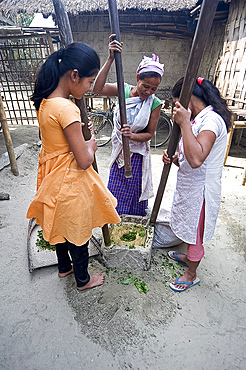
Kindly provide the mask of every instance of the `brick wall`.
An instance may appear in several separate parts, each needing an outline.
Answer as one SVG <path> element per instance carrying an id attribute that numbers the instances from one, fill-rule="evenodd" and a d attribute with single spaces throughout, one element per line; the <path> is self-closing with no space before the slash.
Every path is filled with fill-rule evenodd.
<path id="1" fill-rule="evenodd" d="M 191 39 L 160 38 L 152 36 L 146 36 L 136 35 L 128 31 L 127 33 L 121 32 L 121 40 L 124 44 L 122 59 L 125 83 L 135 84 L 136 78 L 136 70 L 139 63 L 144 55 L 150 56 L 154 53 L 160 56 L 160 62 L 165 64 L 165 70 L 163 78 L 156 95 L 162 99 L 166 98 L 171 99 L 171 91 L 172 87 L 179 78 L 184 76 L 192 42 Z M 102 64 L 106 61 L 108 50 L 108 42 L 110 33 L 110 27 L 108 14 L 103 14 L 99 15 L 93 15 L 71 16 L 70 19 L 73 35 L 75 41 L 83 41 L 93 47 L 98 53 Z M 222 53 L 223 49 L 223 42 L 225 31 L 225 23 L 218 21 L 214 23 L 201 63 L 198 74 L 213 81 L 218 60 Z M 113 64 L 108 77 L 108 82 L 116 82 L 115 68 Z M 120 18 L 120 25 L 127 20 L 125 16 L 122 22 Z M 138 21 L 142 20 L 140 15 Z"/>
<path id="2" fill-rule="evenodd" d="M 165 70 L 163 78 L 156 95 L 163 99 L 167 97 L 171 98 L 170 92 L 172 87 L 178 79 L 184 75 L 192 41 L 188 39 L 179 40 L 177 39 L 165 39 L 152 36 L 145 36 L 135 35 L 131 33 L 125 33 L 121 32 L 121 40 L 124 44 L 122 55 L 122 60 L 124 75 L 124 81 L 135 85 L 136 77 L 136 69 L 141 60 L 144 55 L 151 56 L 153 52 L 160 57 L 160 62 L 165 64 Z M 102 64 L 105 62 L 108 54 L 108 44 L 110 32 L 110 28 L 108 15 L 92 15 L 86 16 L 71 17 L 70 19 L 73 35 L 75 41 L 81 41 L 86 43 L 93 47 L 98 53 Z M 108 82 L 116 82 L 115 68 L 114 64 L 108 76 Z"/>

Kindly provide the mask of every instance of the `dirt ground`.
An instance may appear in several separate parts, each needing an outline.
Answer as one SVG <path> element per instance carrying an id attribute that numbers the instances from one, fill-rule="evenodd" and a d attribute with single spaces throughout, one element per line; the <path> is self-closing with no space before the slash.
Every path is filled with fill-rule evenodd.
<path id="1" fill-rule="evenodd" d="M 105 273 L 105 284 L 90 291 L 78 292 L 75 287 L 73 274 L 62 280 L 57 277 L 57 265 L 38 269 L 30 273 L 28 269 L 27 244 L 27 226 L 26 211 L 35 193 L 38 150 L 38 127 L 21 126 L 10 131 L 14 147 L 28 142 L 28 147 L 17 160 L 20 176 L 13 176 L 9 165 L 0 171 L 0 192 L 10 193 L 10 200 L 0 201 L 0 263 L 1 271 L 0 310 L 0 370 L 47 370 L 74 369 L 93 370 L 106 369 L 163 370 L 171 368 L 175 370 L 225 370 L 246 369 L 246 291 L 243 285 L 246 272 L 246 187 L 241 185 L 246 152 L 243 148 L 232 147 L 227 163 L 223 170 L 221 207 L 213 239 L 205 244 L 205 256 L 198 270 L 200 285 L 181 293 L 174 293 L 167 284 L 173 280 L 173 274 L 180 275 L 184 270 L 169 261 L 166 249 L 153 250 L 150 271 L 120 269 L 116 268 L 108 271 L 97 258 L 90 259 L 89 272 L 100 271 Z M 100 175 L 105 183 L 107 182 L 111 144 L 97 150 L 96 156 Z M 158 187 L 162 169 L 161 155 L 164 148 L 152 149 L 152 170 L 155 193 Z M 171 203 L 176 177 L 176 168 L 172 165 L 162 204 L 166 209 Z M 147 284 L 149 292 L 140 294 L 133 284 L 125 285 L 121 282 L 128 277 L 137 278 Z M 6 151 L 2 131 L 0 137 L 0 156 Z M 181 244 L 175 249 L 185 252 L 185 245 Z"/>

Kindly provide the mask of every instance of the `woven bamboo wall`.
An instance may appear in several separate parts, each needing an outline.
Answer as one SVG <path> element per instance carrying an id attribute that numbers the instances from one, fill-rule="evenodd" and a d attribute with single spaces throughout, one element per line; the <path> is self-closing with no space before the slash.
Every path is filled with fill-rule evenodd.
<path id="1" fill-rule="evenodd" d="M 36 110 L 30 98 L 33 92 L 36 74 L 36 72 L 50 54 L 54 46 L 50 36 L 42 32 L 41 35 L 37 34 L 36 35 L 30 34 L 24 36 L 23 34 L 13 36 L 12 34 L 0 37 L 0 88 L 7 120 L 8 124 L 37 124 Z M 2 38 L 6 36 L 6 40 Z"/>
<path id="2" fill-rule="evenodd" d="M 224 97 L 236 98 L 246 100 L 246 24 L 246 4 L 245 0 L 233 0 L 230 5 L 229 15 L 225 31 L 225 35 L 222 55 L 219 59 L 216 68 L 214 82 Z"/>

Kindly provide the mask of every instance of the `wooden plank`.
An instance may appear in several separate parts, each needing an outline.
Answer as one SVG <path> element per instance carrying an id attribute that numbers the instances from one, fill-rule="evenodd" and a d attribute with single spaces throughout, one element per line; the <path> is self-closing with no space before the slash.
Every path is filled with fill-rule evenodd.
<path id="1" fill-rule="evenodd" d="M 192 45 L 190 53 L 186 71 L 182 88 L 179 100 L 182 105 L 187 108 L 191 97 L 196 80 L 199 67 L 205 46 L 211 30 L 214 17 L 218 4 L 218 0 L 204 0 L 202 4 L 201 10 Z M 158 190 L 150 219 L 150 224 L 153 226 L 156 220 L 159 210 L 171 166 L 171 163 L 164 165 Z M 172 134 L 169 143 L 167 151 L 172 163 L 172 157 L 175 153 L 180 136 L 180 129 L 178 124 L 174 122 Z"/>
<path id="2" fill-rule="evenodd" d="M 120 115 L 121 127 L 127 123 L 126 108 L 125 98 L 124 83 L 123 70 L 122 61 L 122 57 L 120 52 L 114 52 L 116 69 L 117 80 L 118 92 L 119 103 Z M 116 40 L 120 42 L 120 35 L 118 15 L 116 0 L 108 0 L 109 8 L 109 12 L 111 27 L 111 32 L 116 35 Z M 125 177 L 128 178 L 132 177 L 131 168 L 131 162 L 129 144 L 129 138 L 122 135 L 123 150 L 124 160 L 125 173 Z"/>

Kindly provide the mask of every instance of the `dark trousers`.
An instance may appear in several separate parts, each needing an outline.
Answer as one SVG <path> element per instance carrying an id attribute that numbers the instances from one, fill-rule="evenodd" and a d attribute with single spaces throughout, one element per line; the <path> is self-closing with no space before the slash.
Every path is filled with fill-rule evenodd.
<path id="1" fill-rule="evenodd" d="M 77 246 L 73 244 L 68 241 L 63 243 L 56 244 L 56 252 L 58 260 L 58 269 L 60 273 L 64 273 L 69 271 L 72 267 L 73 262 L 74 275 L 77 283 L 77 287 L 82 287 L 86 285 L 89 281 L 90 277 L 87 270 L 88 266 L 89 257 L 88 248 L 89 241 L 85 244 L 81 246 Z M 71 255 L 71 260 L 70 258 Z"/>

